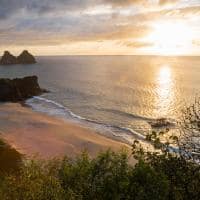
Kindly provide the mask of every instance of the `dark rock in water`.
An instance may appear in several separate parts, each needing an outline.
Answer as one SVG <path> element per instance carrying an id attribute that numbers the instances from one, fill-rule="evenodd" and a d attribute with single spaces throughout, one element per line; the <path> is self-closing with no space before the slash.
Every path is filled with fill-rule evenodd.
<path id="1" fill-rule="evenodd" d="M 9 51 L 5 51 L 4 54 L 1 59 L 0 62 L 1 65 L 11 65 L 19 63 L 18 62 L 17 58 L 11 54 L 10 53 Z"/>
<path id="2" fill-rule="evenodd" d="M 36 63 L 36 61 L 33 55 L 32 55 L 26 50 L 24 50 L 17 58 L 18 63 L 21 64 L 32 64 Z"/>
<path id="3" fill-rule="evenodd" d="M 37 76 L 32 76 L 28 77 L 12 79 L 0 79 L 0 101 L 3 102 L 9 101 L 10 102 L 16 102 L 25 100 L 34 96 L 40 95 L 45 92 L 48 92 L 45 90 L 40 88 L 39 83 L 38 85 L 38 80 Z"/>
<path id="4" fill-rule="evenodd" d="M 172 121 L 172 120 L 165 118 L 160 118 L 158 119 L 157 119 L 154 121 L 149 122 L 149 124 L 150 124 L 152 128 L 163 128 L 167 127 L 167 128 L 175 126 L 175 122 Z"/>
<path id="5" fill-rule="evenodd" d="M 0 61 L 0 65 L 7 65 L 22 64 L 35 64 L 36 62 L 36 60 L 33 55 L 32 55 L 26 50 L 25 50 L 17 57 L 13 56 L 13 55 L 9 53 L 11 52 L 5 51 L 3 56 L 2 57 Z"/>

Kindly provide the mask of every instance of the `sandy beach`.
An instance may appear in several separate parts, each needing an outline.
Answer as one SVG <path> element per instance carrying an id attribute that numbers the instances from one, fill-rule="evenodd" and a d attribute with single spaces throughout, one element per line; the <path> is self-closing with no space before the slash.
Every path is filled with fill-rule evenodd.
<path id="1" fill-rule="evenodd" d="M 48 116 L 44 114 L 38 113 L 33 111 L 29 108 L 16 103 L 7 103 L 0 105 L 0 136 L 4 139 L 21 153 L 28 157 L 36 156 L 47 159 L 45 158 L 59 157 L 65 155 L 73 157 L 79 154 L 84 150 L 87 150 L 92 157 L 96 155 L 100 150 L 106 150 L 110 148 L 115 151 L 119 151 L 120 149 L 125 148 L 130 152 L 130 147 L 127 145 L 113 140 L 100 135 L 92 130 L 73 123 L 64 121 L 64 120 L 53 117 Z"/>

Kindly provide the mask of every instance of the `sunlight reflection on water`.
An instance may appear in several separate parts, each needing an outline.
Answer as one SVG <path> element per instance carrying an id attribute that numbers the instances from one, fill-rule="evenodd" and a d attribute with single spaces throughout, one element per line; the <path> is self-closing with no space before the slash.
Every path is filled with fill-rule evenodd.
<path id="1" fill-rule="evenodd" d="M 184 106 L 192 103 L 196 94 L 200 94 L 200 57 L 168 57 L 146 56 L 65 56 L 63 57 L 38 57 L 38 64 L 29 66 L 23 65 L 4 67 L 0 67 L 0 76 L 7 78 L 23 77 L 33 75 L 38 76 L 41 87 L 48 89 L 50 93 L 45 94 L 44 98 L 48 99 L 57 103 L 57 104 L 48 103 L 45 101 L 34 100 L 32 105 L 42 112 L 46 112 L 61 115 L 73 120 L 75 116 L 71 117 L 66 111 L 68 109 L 78 116 L 96 121 L 99 123 L 115 127 L 119 127 L 140 132 L 146 131 L 149 127 L 148 120 L 164 117 L 176 120 L 180 119 L 182 114 L 182 110 Z M 59 107 L 58 104 L 62 104 L 65 109 Z M 121 129 L 117 129 L 118 132 L 123 132 Z"/>
<path id="2" fill-rule="evenodd" d="M 163 67 L 162 65 L 158 71 L 156 79 L 156 84 L 157 84 L 155 88 L 156 98 L 155 102 L 156 112 L 155 114 L 158 116 L 162 113 L 162 117 L 163 115 L 167 115 L 168 111 L 172 106 L 174 98 L 174 83 L 172 70 L 170 66 L 168 65 L 164 65 Z"/>

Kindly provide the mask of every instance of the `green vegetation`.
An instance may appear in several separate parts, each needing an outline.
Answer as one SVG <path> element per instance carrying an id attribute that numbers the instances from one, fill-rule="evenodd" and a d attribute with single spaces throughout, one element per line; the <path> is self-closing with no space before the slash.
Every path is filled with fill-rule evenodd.
<path id="1" fill-rule="evenodd" d="M 55 200 L 77 200 L 81 199 L 86 200 L 116 200 L 125 199 L 130 200 L 189 200 L 187 199 L 199 200 L 200 192 L 200 176 L 199 165 L 188 161 L 172 154 L 159 154 L 141 151 L 140 147 L 133 146 L 133 150 L 134 156 L 138 159 L 138 163 L 134 167 L 128 163 L 128 155 L 124 152 L 116 153 L 109 151 L 101 153 L 94 159 L 90 159 L 86 152 L 74 160 L 67 158 L 61 160 L 39 161 L 28 160 L 21 165 L 20 173 L 14 174 L 5 174 L 1 182 L 0 189 L 0 199 L 9 200 L 44 200 L 48 199 Z"/>
<path id="2" fill-rule="evenodd" d="M 0 178 L 3 174 L 8 173 L 15 172 L 19 170 L 22 163 L 22 158 L 20 153 L 19 153 L 14 149 L 10 147 L 7 143 L 0 139 Z"/>
<path id="3" fill-rule="evenodd" d="M 15 158 L 12 164 L 18 168 L 20 163 L 20 170 L 16 173 L 1 173 L 0 190 L 0 199 L 9 200 L 190 200 L 199 200 L 200 194 L 200 170 L 198 148 L 198 140 L 191 141 L 187 142 L 184 138 L 184 134 L 180 137 L 174 136 L 170 136 L 166 139 L 168 133 L 154 133 L 147 136 L 147 140 L 154 145 L 155 151 L 149 151 L 143 148 L 139 142 L 135 141 L 132 147 L 132 156 L 138 161 L 135 166 L 129 164 L 129 158 L 126 152 L 122 151 L 118 153 L 113 152 L 109 150 L 101 153 L 96 158 L 91 159 L 85 151 L 82 155 L 73 160 L 66 157 L 60 160 L 58 159 L 46 161 L 25 160 L 27 161 L 19 162 L 18 156 L 14 156 Z M 1 169 L 5 167 L 4 162 L 8 157 L 2 156 L 0 163 Z M 195 127 L 197 131 L 191 131 L 191 138 L 194 134 L 197 136 L 198 121 L 195 121 Z M 0 153 L 1 156 L 8 153 Z M 162 142 L 163 136 L 166 140 Z M 185 133 L 184 126 L 182 132 Z M 187 128 L 187 138 L 189 133 Z M 192 115 L 189 111 L 187 114 Z M 194 123 L 190 121 L 186 123 Z"/>

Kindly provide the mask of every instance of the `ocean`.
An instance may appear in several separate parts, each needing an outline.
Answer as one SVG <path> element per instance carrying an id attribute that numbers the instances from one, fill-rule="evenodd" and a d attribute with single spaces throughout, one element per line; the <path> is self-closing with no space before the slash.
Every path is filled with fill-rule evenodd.
<path id="1" fill-rule="evenodd" d="M 38 75 L 40 86 L 51 92 L 41 96 L 30 99 L 26 102 L 33 110 L 51 115 L 89 127 L 104 135 L 111 136 L 128 143 L 132 142 L 134 138 L 144 139 L 146 133 L 150 131 L 151 127 L 149 123 L 159 118 L 165 118 L 176 121 L 181 119 L 183 109 L 194 102 L 195 98 L 200 97 L 200 57 L 173 57 L 151 56 L 51 56 L 47 57 L 37 57 L 38 64 L 32 65 L 24 65 L 0 66 L 0 78 L 13 78 L 34 75 Z"/>

